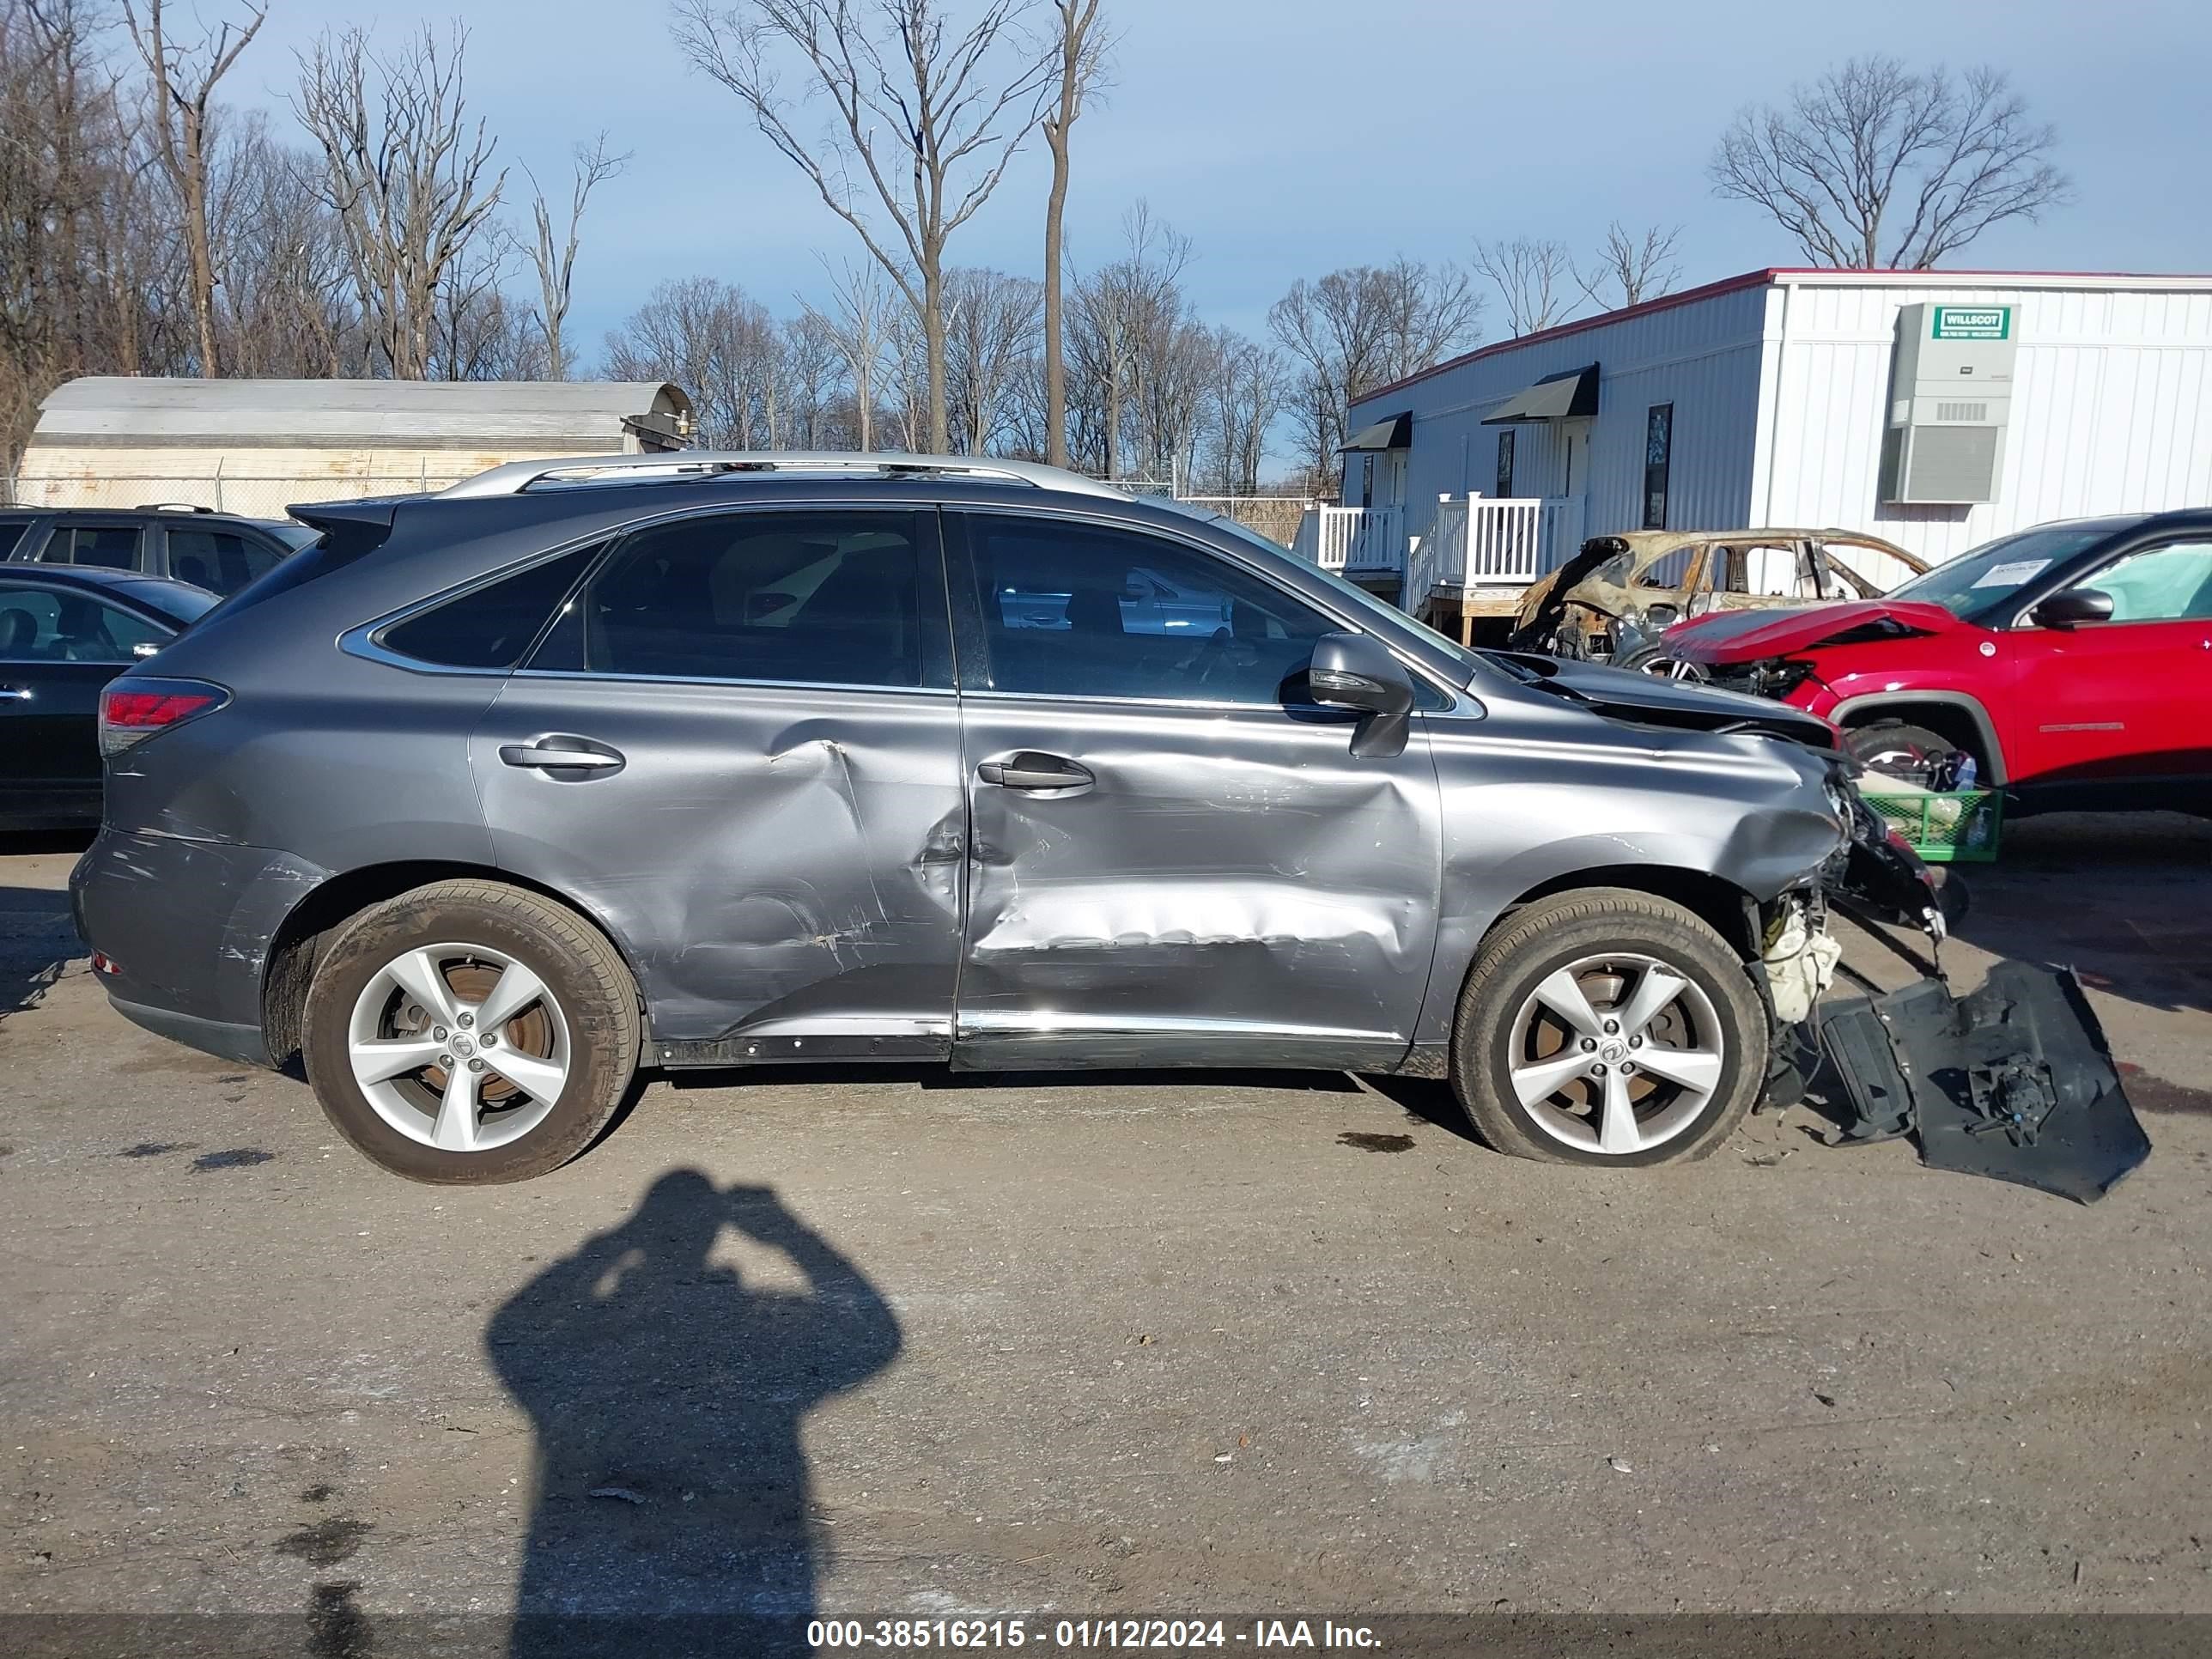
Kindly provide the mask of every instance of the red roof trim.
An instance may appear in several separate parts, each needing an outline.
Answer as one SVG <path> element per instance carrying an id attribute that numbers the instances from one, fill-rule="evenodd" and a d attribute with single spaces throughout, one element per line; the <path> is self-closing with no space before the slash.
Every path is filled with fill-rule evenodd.
<path id="1" fill-rule="evenodd" d="M 1394 381 L 1356 399 L 1352 407 L 1381 399 L 1423 380 L 1496 355 L 1748 289 L 1769 285 L 1778 280 L 1806 276 L 1830 278 L 1901 276 L 1923 280 L 1930 285 L 1967 284 L 1978 278 L 2034 279 L 2039 277 L 2077 280 L 2104 278 L 2142 282 L 2176 280 L 2203 282 L 2212 278 L 2192 273 L 2138 273 L 2101 271 L 1941 270 L 1858 270 L 1817 267 L 1770 267 L 1738 275 L 1620 309 L 1575 319 L 1541 331 L 1482 346 Z"/>

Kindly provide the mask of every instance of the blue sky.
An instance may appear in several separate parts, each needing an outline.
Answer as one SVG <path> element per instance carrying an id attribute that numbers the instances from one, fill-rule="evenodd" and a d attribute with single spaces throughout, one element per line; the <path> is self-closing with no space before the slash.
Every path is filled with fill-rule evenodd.
<path id="1" fill-rule="evenodd" d="M 1394 255 L 1465 259 L 1476 236 L 1548 235 L 1588 249 L 1612 218 L 1681 224 L 1686 283 L 1796 258 L 1787 240 L 1750 207 L 1711 198 L 1703 172 L 1717 135 L 1735 108 L 1854 52 L 1887 48 L 1917 63 L 1997 63 L 2060 133 L 2059 161 L 2077 181 L 2079 201 L 2037 226 L 2004 226 L 1976 243 L 1963 264 L 2009 268 L 2212 271 L 2212 106 L 2204 100 L 2203 66 L 2212 60 L 2212 8 L 2197 0 L 2005 0 L 2004 4 L 1859 0 L 1837 6 L 1604 0 L 1532 5 L 1454 0 L 1106 0 L 1121 40 L 1109 100 L 1079 125 L 1070 251 L 1078 264 L 1113 256 L 1122 211 L 1139 197 L 1195 243 L 1188 286 L 1207 319 L 1261 333 L 1268 305 L 1297 277 Z M 352 9 L 315 0 L 272 0 L 272 16 L 228 88 L 241 100 L 281 105 L 297 49 L 325 27 L 361 21 L 390 39 L 422 18 L 470 25 L 469 89 L 510 161 L 530 163 L 551 186 L 573 143 L 604 126 L 635 159 L 593 204 L 571 331 L 592 345 L 663 277 L 706 273 L 737 282 L 781 313 L 821 280 L 817 257 L 858 258 L 857 241 L 755 132 L 727 92 L 687 70 L 672 44 L 660 1 L 489 0 Z M 1038 267 L 1043 158 L 1033 145 L 988 208 L 952 244 L 953 260 L 1032 272 Z M 517 224 L 526 223 L 526 185 L 518 169 L 511 186 Z"/>

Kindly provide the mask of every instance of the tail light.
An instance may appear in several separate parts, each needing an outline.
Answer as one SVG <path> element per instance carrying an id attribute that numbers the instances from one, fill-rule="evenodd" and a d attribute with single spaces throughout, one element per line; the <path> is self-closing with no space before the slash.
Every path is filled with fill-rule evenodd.
<path id="1" fill-rule="evenodd" d="M 114 757 L 161 732 L 223 707 L 229 700 L 229 693 L 221 686 L 201 681 L 128 676 L 112 684 L 101 695 L 99 723 L 100 744 L 103 756 Z"/>

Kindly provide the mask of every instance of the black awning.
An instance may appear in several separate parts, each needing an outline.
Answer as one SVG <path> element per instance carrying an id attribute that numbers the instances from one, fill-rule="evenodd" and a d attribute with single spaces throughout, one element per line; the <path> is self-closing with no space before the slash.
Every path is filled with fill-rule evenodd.
<path id="1" fill-rule="evenodd" d="M 1494 412 L 1483 419 L 1482 424 L 1503 424 L 1592 417 L 1597 414 L 1599 365 L 1593 364 L 1547 375 L 1510 398 Z"/>
<path id="2" fill-rule="evenodd" d="M 1402 412 L 1362 428 L 1340 448 L 1339 453 L 1377 452 L 1410 448 L 1411 412 Z"/>

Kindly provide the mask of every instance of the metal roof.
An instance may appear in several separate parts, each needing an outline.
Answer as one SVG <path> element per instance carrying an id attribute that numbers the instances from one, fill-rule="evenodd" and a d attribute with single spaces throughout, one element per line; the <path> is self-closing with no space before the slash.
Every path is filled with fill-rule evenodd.
<path id="1" fill-rule="evenodd" d="M 32 441 L 34 445 L 422 447 L 608 447 L 633 425 L 672 437 L 692 405 L 682 389 L 665 382 L 556 381 L 441 381 L 82 377 L 65 383 L 46 398 Z"/>
<path id="2" fill-rule="evenodd" d="M 1751 289 L 1772 285 L 1813 287 L 2046 289 L 2130 292 L 2212 292 L 2212 274 L 2169 274 L 1935 270 L 1909 270 L 1773 266 L 1746 272 L 1620 308 L 1578 318 L 1527 334 L 1486 344 L 1365 392 L 1352 401 L 1352 409 L 1386 398 L 1423 380 L 1480 360 L 1612 324 Z"/>

